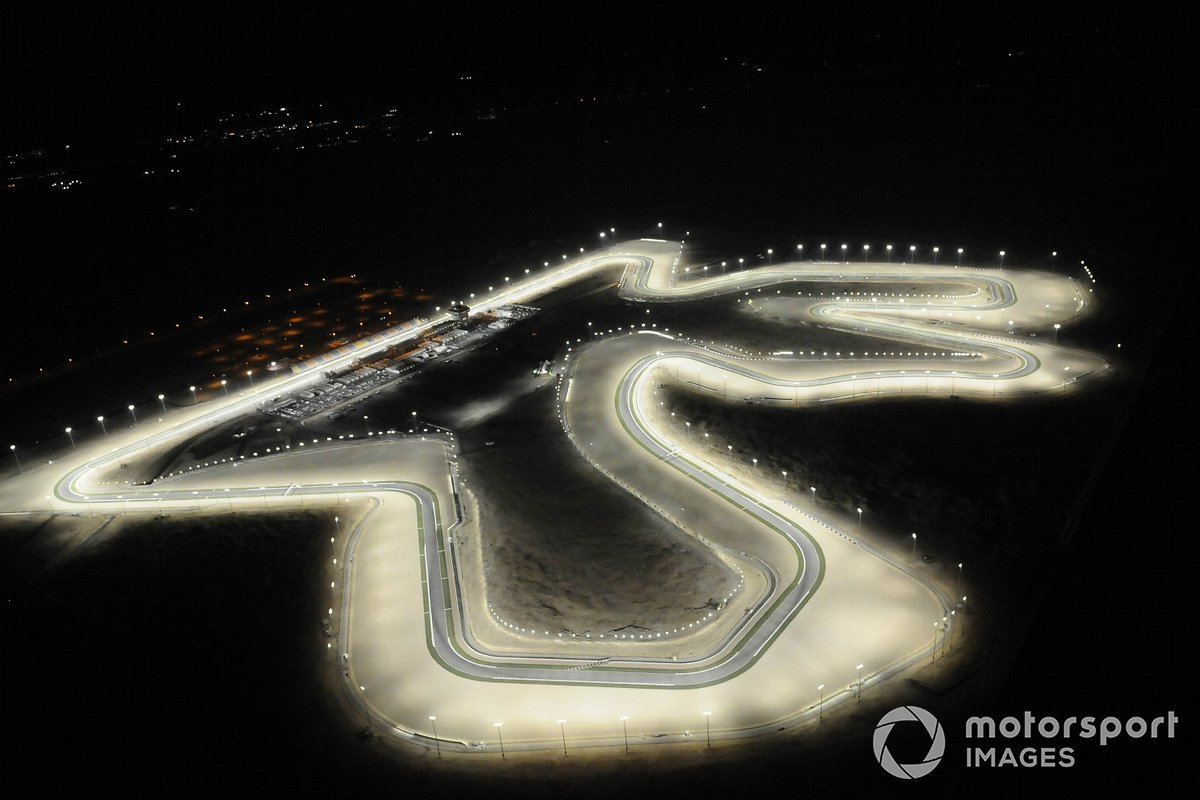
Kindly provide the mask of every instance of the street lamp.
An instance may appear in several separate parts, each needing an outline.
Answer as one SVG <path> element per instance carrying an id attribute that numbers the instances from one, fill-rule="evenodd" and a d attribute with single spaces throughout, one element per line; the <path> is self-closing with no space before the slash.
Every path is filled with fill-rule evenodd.
<path id="1" fill-rule="evenodd" d="M 933 623 L 934 628 L 934 632 L 931 650 L 931 664 L 936 661 L 937 647 L 937 636 L 939 623 L 935 620 Z"/>
<path id="2" fill-rule="evenodd" d="M 915 263 L 915 255 L 916 245 L 910 245 L 910 263 Z"/>
<path id="3" fill-rule="evenodd" d="M 821 253 L 821 258 L 823 262 L 825 259 L 825 253 L 827 245 L 823 243 L 820 245 Z"/>
<path id="4" fill-rule="evenodd" d="M 869 254 L 870 246 L 869 244 L 863 244 L 863 259 L 865 263 Z"/>
<path id="5" fill-rule="evenodd" d="M 621 722 L 622 720 L 625 748 L 626 755 L 629 751 L 627 725 L 628 716 L 622 716 L 619 718 Z"/>
<path id="6" fill-rule="evenodd" d="M 196 387 L 192 384 L 189 388 L 193 398 L 193 404 L 196 404 L 197 400 L 196 395 Z"/>
<path id="7" fill-rule="evenodd" d="M 127 407 L 131 415 L 134 424 L 136 424 L 137 420 L 136 416 L 135 407 L 133 404 L 129 404 Z"/>
<path id="8" fill-rule="evenodd" d="M 703 714 L 705 718 L 706 726 L 706 746 L 711 749 L 711 732 L 710 721 L 711 711 L 704 711 Z"/>
<path id="9" fill-rule="evenodd" d="M 439 760 L 442 756 L 440 748 L 440 740 L 438 737 L 436 726 L 436 716 L 430 715 L 428 718 L 431 722 L 433 726 L 433 732 Z"/>
<path id="10" fill-rule="evenodd" d="M 768 259 L 768 264 L 772 264 L 773 249 L 768 247 L 767 251 Z"/>
<path id="11" fill-rule="evenodd" d="M 252 370 L 248 370 L 247 369 L 246 374 L 249 379 L 250 384 L 251 388 L 252 388 L 254 384 L 253 381 Z"/>
<path id="12" fill-rule="evenodd" d="M 938 256 L 941 249 L 935 245 L 932 249 L 934 260 L 935 266 L 938 262 Z"/>
<path id="13" fill-rule="evenodd" d="M 886 259 L 890 264 L 890 260 L 893 248 L 894 247 L 890 244 L 885 245 L 886 255 Z"/>
<path id="14" fill-rule="evenodd" d="M 861 699 L 862 677 L 862 670 L 864 665 L 861 662 L 856 668 L 858 671 L 858 679 L 856 695 L 856 699 Z"/>
<path id="15" fill-rule="evenodd" d="M 961 591 L 963 575 L 963 563 L 959 562 L 957 565 L 958 569 L 958 590 Z"/>
<path id="16" fill-rule="evenodd" d="M 1005 253 L 1004 249 L 999 252 L 999 264 L 1002 269 L 1003 266 Z"/>
<path id="17" fill-rule="evenodd" d="M 863 510 L 861 507 L 857 507 L 856 510 L 858 514 L 858 529 L 861 533 L 861 527 Z"/>
<path id="18" fill-rule="evenodd" d="M 912 560 L 915 564 L 916 556 L 916 547 L 917 535 L 914 531 L 911 535 L 912 539 Z"/>
<path id="19" fill-rule="evenodd" d="M 959 247 L 957 250 L 957 266 L 961 266 L 962 255 L 963 253 L 963 247 Z"/>
<path id="20" fill-rule="evenodd" d="M 565 758 L 567 756 L 567 752 L 565 736 L 565 719 L 561 719 L 557 721 L 560 726 L 560 730 L 562 739 L 563 752 Z"/>
<path id="21" fill-rule="evenodd" d="M 822 682 L 817 688 L 820 693 L 819 708 L 819 722 L 823 720 L 823 690 L 825 685 Z"/>
<path id="22" fill-rule="evenodd" d="M 501 730 L 500 730 L 503 724 L 502 722 L 495 722 L 494 726 L 496 729 L 499 741 L 502 757 L 503 760 L 506 757 L 505 754 L 502 735 Z"/>
<path id="23" fill-rule="evenodd" d="M 797 244 L 797 258 L 798 260 L 802 259 L 803 255 L 803 244 Z"/>
<path id="24" fill-rule="evenodd" d="M 229 393 L 227 385 L 227 379 L 221 379 L 220 383 L 224 391 L 226 397 L 228 397 Z"/>
<path id="25" fill-rule="evenodd" d="M 74 442 L 72 433 L 73 427 L 66 427 L 65 431 L 71 441 L 72 449 L 76 448 L 75 442 Z"/>
<path id="26" fill-rule="evenodd" d="M 158 394 L 158 398 L 162 407 L 164 415 L 166 413 L 165 400 L 165 394 Z"/>
<path id="27" fill-rule="evenodd" d="M 101 415 L 97 417 L 97 422 L 101 425 L 103 434 L 107 437 L 106 427 L 104 423 L 104 417 L 105 416 Z"/>
<path id="28" fill-rule="evenodd" d="M 1054 341 L 1057 342 L 1058 332 L 1062 325 L 1056 322 L 1053 327 L 1054 329 Z"/>
<path id="29" fill-rule="evenodd" d="M 10 450 L 12 453 L 15 461 L 18 468 L 19 473 L 24 473 L 18 456 L 16 452 L 17 449 L 15 444 L 10 444 Z"/>
<path id="30" fill-rule="evenodd" d="M 848 245 L 843 243 L 841 246 L 842 256 L 842 261 L 845 262 L 846 258 L 847 249 Z"/>

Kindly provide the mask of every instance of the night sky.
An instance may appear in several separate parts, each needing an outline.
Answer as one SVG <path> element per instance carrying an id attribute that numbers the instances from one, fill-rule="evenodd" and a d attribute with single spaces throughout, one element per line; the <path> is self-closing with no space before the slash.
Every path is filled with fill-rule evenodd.
<path id="1" fill-rule="evenodd" d="M 1196 215 L 1195 88 L 1196 14 L 1150 8 L 1066 10 L 1030 4 L 893 4 L 884 11 L 819 1 L 789 12 L 731 3 L 724 12 L 698 14 L 688 5 L 559 4 L 546 8 L 453 4 L 383 13 L 369 4 L 208 3 L 152 11 L 53 3 L 5 16 L 3 155 L 49 151 L 37 162 L 85 179 L 78 192 L 53 192 L 42 177 L 2 191 L 5 342 L 16 349 L 0 392 L 8 436 L 47 436 L 84 397 L 58 407 L 28 400 L 49 385 L 31 377 L 39 366 L 103 350 L 96 327 L 114 340 L 238 294 L 324 274 L 331 263 L 400 283 L 426 279 L 447 290 L 471 277 L 472 264 L 490 251 L 587 239 L 600 224 L 648 225 L 658 218 L 753 238 L 960 241 L 990 252 L 1005 247 L 1039 266 L 1052 248 L 1085 259 L 1134 310 L 1121 323 L 1145 376 L 1078 521 L 1101 536 L 1073 539 L 1004 695 L 1011 706 L 1082 712 L 1136 686 L 1139 702 L 1114 703 L 1122 713 L 1184 711 L 1192 671 L 1182 646 L 1194 636 L 1191 574 L 1175 545 L 1195 528 L 1186 484 L 1162 458 L 1195 441 L 1192 406 L 1176 376 L 1189 370 L 1191 295 Z M 177 183 L 137 183 L 145 165 L 165 163 L 164 139 L 220 129 L 227 119 L 276 108 L 321 109 L 344 120 L 367 119 L 396 108 L 404 131 L 465 129 L 464 143 L 367 142 L 303 160 L 272 150 L 207 148 L 183 157 L 189 173 Z M 1151 765 L 1161 774 L 1187 756 L 1180 744 Z M 5 178 L 28 172 L 10 158 Z M 179 222 L 178 207 L 194 209 L 193 221 Z M 1128 764 L 1131 784 L 1143 766 Z"/>

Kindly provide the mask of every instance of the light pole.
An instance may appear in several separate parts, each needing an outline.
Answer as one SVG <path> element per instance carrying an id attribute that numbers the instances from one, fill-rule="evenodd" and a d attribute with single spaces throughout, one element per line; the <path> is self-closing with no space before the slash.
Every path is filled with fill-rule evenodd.
<path id="1" fill-rule="evenodd" d="M 73 451 L 76 447 L 73 437 L 72 433 L 73 427 L 66 427 L 65 431 L 69 438 L 72 446 Z"/>
<path id="2" fill-rule="evenodd" d="M 870 244 L 863 244 L 863 261 L 865 262 L 867 261 L 870 249 Z"/>
<path id="3" fill-rule="evenodd" d="M 767 252 L 768 260 L 768 264 L 771 264 L 773 259 L 773 249 L 768 247 Z"/>
<path id="4" fill-rule="evenodd" d="M 816 486 L 810 486 L 810 491 L 812 495 L 812 501 L 815 507 L 816 497 Z"/>
<path id="5" fill-rule="evenodd" d="M 963 253 L 963 247 L 959 247 L 957 250 L 957 266 L 961 266 L 962 255 Z"/>
<path id="6" fill-rule="evenodd" d="M 803 256 L 803 244 L 797 244 L 797 260 L 801 260 Z"/>
<path id="7" fill-rule="evenodd" d="M 861 507 L 857 507 L 856 509 L 858 516 L 858 530 L 861 534 L 862 524 L 862 518 L 863 510 Z"/>
<path id="8" fill-rule="evenodd" d="M 1004 249 L 999 252 L 999 267 L 1003 268 L 1005 253 Z"/>
<path id="9" fill-rule="evenodd" d="M 841 247 L 842 262 L 845 263 L 847 259 L 847 251 L 848 245 L 843 243 Z"/>
<path id="10" fill-rule="evenodd" d="M 101 415 L 97 417 L 97 422 L 101 425 L 104 436 L 108 436 L 107 435 L 106 427 L 104 423 L 104 417 L 105 416 Z"/>
<path id="11" fill-rule="evenodd" d="M 227 379 L 221 379 L 220 383 L 224 391 L 225 396 L 228 397 L 229 395 L 229 391 L 227 385 Z"/>
<path id="12" fill-rule="evenodd" d="M 560 726 L 560 731 L 562 740 L 563 754 L 565 758 L 567 756 L 567 752 L 565 736 L 565 719 L 561 719 L 557 721 Z"/>
<path id="13" fill-rule="evenodd" d="M 826 250 L 827 245 L 823 242 L 820 246 L 821 252 L 821 260 L 823 261 L 825 260 Z"/>
<path id="14" fill-rule="evenodd" d="M 193 399 L 193 404 L 197 404 L 196 390 L 196 386 L 192 385 L 188 387 Z"/>
<path id="15" fill-rule="evenodd" d="M 436 716 L 431 715 L 427 718 L 432 722 L 435 744 L 437 749 L 438 759 L 442 758 L 440 747 L 440 740 L 438 737 L 436 726 Z"/>
<path id="16" fill-rule="evenodd" d="M 252 371 L 253 370 L 248 370 L 247 369 L 246 374 L 249 379 L 250 385 L 252 389 L 254 384 L 253 380 Z"/>
<path id="17" fill-rule="evenodd" d="M 936 246 L 932 248 L 935 266 L 938 262 L 938 259 L 940 248 Z"/>
<path id="18" fill-rule="evenodd" d="M 912 541 L 912 562 L 915 563 L 916 557 L 916 547 L 917 535 L 914 531 L 911 535 Z"/>
<path id="19" fill-rule="evenodd" d="M 15 444 L 10 444 L 10 450 L 12 453 L 15 461 L 18 468 L 19 474 L 23 474 L 23 470 L 18 456 L 16 451 L 17 449 Z"/>
<path id="20" fill-rule="evenodd" d="M 945 656 L 948 627 L 948 617 L 943 615 L 942 622 L 942 639 L 941 654 L 944 660 Z"/>
<path id="21" fill-rule="evenodd" d="M 856 699 L 861 699 L 862 677 L 862 670 L 864 665 L 861 662 L 856 668 L 858 671 L 858 678 L 856 694 Z"/>
<path id="22" fill-rule="evenodd" d="M 495 722 L 494 726 L 496 729 L 499 741 L 502 756 L 502 760 L 506 758 L 501 730 L 503 723 L 501 722 Z"/>
<path id="23" fill-rule="evenodd" d="M 1057 342 L 1058 332 L 1061 327 L 1061 323 L 1055 323 L 1053 327 L 1054 329 L 1054 341 Z"/>
<path id="24" fill-rule="evenodd" d="M 915 263 L 915 255 L 916 245 L 910 245 L 910 263 Z"/>
<path id="25" fill-rule="evenodd" d="M 825 685 L 822 683 L 817 687 L 820 694 L 819 707 L 819 722 L 823 721 L 823 690 Z"/>
<path id="26" fill-rule="evenodd" d="M 711 748 L 711 733 L 710 720 L 711 712 L 706 710 L 703 714 L 705 718 L 706 726 L 706 747 Z"/>
<path id="27" fill-rule="evenodd" d="M 136 424 L 137 420 L 135 407 L 132 403 L 127 406 L 129 412 L 131 415 L 133 423 Z"/>
<path id="28" fill-rule="evenodd" d="M 937 643 L 938 623 L 935 619 L 933 623 L 934 629 L 933 639 L 931 649 L 931 664 L 936 661 L 937 649 Z"/>
<path id="29" fill-rule="evenodd" d="M 629 752 L 627 725 L 628 716 L 622 716 L 619 718 L 621 722 L 622 720 L 624 738 L 625 750 L 626 754 L 630 753 Z"/>
<path id="30" fill-rule="evenodd" d="M 962 587 L 963 571 L 963 563 L 959 562 L 957 565 L 958 569 L 958 584 L 957 588 L 960 592 Z"/>
<path id="31" fill-rule="evenodd" d="M 886 259 L 890 264 L 890 260 L 893 248 L 894 247 L 890 244 L 885 245 Z"/>

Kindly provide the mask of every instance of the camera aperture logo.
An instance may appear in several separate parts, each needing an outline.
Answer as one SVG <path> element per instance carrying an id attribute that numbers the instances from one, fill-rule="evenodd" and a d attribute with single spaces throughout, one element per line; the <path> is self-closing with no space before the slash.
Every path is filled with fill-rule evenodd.
<path id="1" fill-rule="evenodd" d="M 874 752 L 878 762 L 883 769 L 897 778 L 912 779 L 923 777 L 933 771 L 939 764 L 944 754 L 946 746 L 945 735 L 941 724 L 933 714 L 922 708 L 915 706 L 903 706 L 891 710 L 881 718 L 874 732 L 873 741 Z M 887 748 L 887 740 L 895 725 L 902 722 L 918 722 L 924 727 L 930 738 L 930 748 L 922 761 L 910 764 L 899 764 Z"/>

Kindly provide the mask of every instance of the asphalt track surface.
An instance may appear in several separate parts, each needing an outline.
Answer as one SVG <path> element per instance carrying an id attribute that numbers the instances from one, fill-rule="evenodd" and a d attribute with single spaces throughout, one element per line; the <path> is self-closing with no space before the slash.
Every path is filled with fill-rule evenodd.
<path id="1" fill-rule="evenodd" d="M 925 388 L 979 396 L 1008 396 L 1070 389 L 1079 378 L 1103 371 L 1108 366 L 1095 355 L 1015 335 L 1011 330 L 1039 326 L 1054 318 L 1067 321 L 1088 311 L 1088 288 L 1070 279 L 1038 273 L 911 265 L 793 263 L 680 282 L 677 268 L 681 243 L 630 241 L 520 282 L 476 302 L 472 314 L 530 299 L 599 271 L 620 271 L 621 296 L 643 302 L 679 302 L 727 294 L 754 297 L 765 288 L 848 283 L 954 284 L 967 290 L 952 296 L 896 299 L 883 291 L 870 298 L 834 295 L 810 303 L 809 314 L 833 327 L 934 348 L 970 348 L 970 357 L 951 369 L 903 360 L 817 361 L 813 363 L 745 357 L 718 345 L 632 325 L 627 334 L 652 333 L 658 348 L 629 365 L 613 398 L 614 414 L 634 444 L 723 501 L 742 510 L 791 543 L 802 566 L 790 581 L 772 580 L 767 602 L 724 642 L 719 657 L 697 659 L 699 665 L 632 657 L 579 670 L 579 656 L 557 659 L 543 652 L 498 655 L 476 645 L 455 595 L 463 590 L 453 569 L 453 539 L 441 516 L 451 500 L 418 483 L 399 480 L 182 489 L 146 486 L 114 491 L 88 481 L 107 467 L 251 411 L 278 394 L 297 391 L 322 379 L 318 373 L 282 376 L 253 390 L 173 414 L 157 425 L 145 425 L 122 437 L 127 443 L 74 464 L 53 481 L 53 495 L 62 505 L 94 508 L 209 508 L 235 500 L 398 493 L 413 499 L 417 512 L 429 652 L 440 668 L 477 681 L 683 689 L 717 685 L 745 671 L 780 636 L 821 585 L 825 569 L 823 553 L 806 528 L 811 520 L 830 526 L 806 508 L 789 515 L 768 504 L 760 493 L 675 443 L 638 401 L 647 381 L 681 362 L 723 375 L 727 396 L 753 396 L 756 391 L 790 390 L 796 405 L 858 396 L 857 383 L 869 376 L 877 394 L 904 392 L 920 379 Z M 450 318 L 445 314 L 381 339 L 370 350 L 346 350 L 325 366 L 332 370 L 422 333 Z M 930 648 L 917 641 L 885 668 L 872 671 L 871 681 L 881 682 L 927 657 Z M 855 543 L 917 579 L 948 610 L 954 604 L 940 587 L 866 544 Z M 1021 321 L 964 326 L 937 317 L 959 315 L 1015 316 Z M 345 582 L 353 583 L 353 552 L 363 525 L 351 541 Z M 34 509 L 43 489 L 25 491 L 26 508 Z M 416 722 L 388 720 L 399 731 L 418 730 Z M 343 598 L 343 619 L 350 619 L 350 591 Z M 1023 285 L 1033 296 L 1022 310 Z M 568 397 L 572 372 L 562 375 Z M 586 347 L 604 348 L 603 335 Z M 830 708 L 839 699 L 832 694 L 823 704 Z M 38 469 L 43 485 L 50 471 Z"/>

